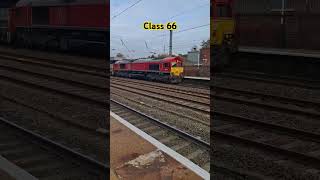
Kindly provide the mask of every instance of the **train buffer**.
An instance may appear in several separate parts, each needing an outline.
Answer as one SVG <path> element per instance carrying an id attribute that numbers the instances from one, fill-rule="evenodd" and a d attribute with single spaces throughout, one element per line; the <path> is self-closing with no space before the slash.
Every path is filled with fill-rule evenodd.
<path id="1" fill-rule="evenodd" d="M 110 162 L 111 168 L 110 172 L 112 180 L 124 179 L 167 179 L 183 179 L 190 180 L 205 179 L 195 170 L 189 170 L 192 168 L 187 168 L 188 165 L 184 166 L 184 162 L 176 159 L 169 153 L 167 154 L 165 149 L 161 148 L 162 143 L 159 147 L 154 141 L 150 140 L 151 136 L 144 136 L 142 131 L 136 129 L 130 124 L 120 117 L 110 112 Z"/>

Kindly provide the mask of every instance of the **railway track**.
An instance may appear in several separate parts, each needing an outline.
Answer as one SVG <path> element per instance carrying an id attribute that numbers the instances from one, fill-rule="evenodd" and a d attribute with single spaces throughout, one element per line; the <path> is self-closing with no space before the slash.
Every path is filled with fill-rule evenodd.
<path id="1" fill-rule="evenodd" d="M 205 90 L 210 90 L 210 80 L 204 80 L 188 79 L 184 79 L 182 83 L 180 85 L 184 87 L 191 87 L 200 89 Z"/>
<path id="2" fill-rule="evenodd" d="M 110 170 L 108 165 L 97 161 L 91 158 L 78 153 L 71 149 L 48 139 L 42 136 L 21 127 L 5 119 L 0 117 L 0 140 L 1 144 L 0 149 L 0 155 L 7 159 L 39 179 L 51 180 L 62 179 L 91 179 L 103 180 L 107 178 L 107 172 Z"/>
<path id="3" fill-rule="evenodd" d="M 183 86 L 177 85 L 173 85 L 161 83 L 157 83 L 140 80 L 136 80 L 124 78 L 118 78 L 112 77 L 111 80 L 112 83 L 126 83 L 132 85 L 137 85 L 143 87 L 149 88 L 151 87 L 155 89 L 170 92 L 177 93 L 185 95 L 189 95 L 195 97 L 204 98 L 208 98 L 210 97 L 210 93 L 208 90 L 204 90 L 193 87 L 187 88 L 187 89 Z"/>
<path id="4" fill-rule="evenodd" d="M 256 107 L 261 107 L 265 109 L 288 113 L 293 114 L 305 116 L 313 118 L 320 118 L 320 102 L 312 102 L 307 100 L 299 99 L 292 98 L 279 95 L 275 95 L 260 93 L 253 92 L 249 90 L 239 90 L 226 87 L 218 86 L 214 86 L 211 96 L 213 98 L 216 100 L 231 102 L 239 104 L 245 104 Z"/>
<path id="5" fill-rule="evenodd" d="M 320 140 L 320 134 L 312 133 L 305 131 L 292 128 L 259 121 L 252 119 L 215 112 L 214 119 L 215 125 L 213 128 L 213 137 L 238 144 L 244 144 L 247 146 L 269 151 L 271 153 L 276 153 L 281 155 L 283 160 L 288 160 L 300 163 L 310 167 L 310 169 L 316 169 L 320 170 Z"/>
<path id="6" fill-rule="evenodd" d="M 84 81 L 65 78 L 55 74 L 43 73 L 34 72 L 33 70 L 23 69 L 19 67 L 15 67 L 7 65 L 0 65 L 1 69 L 1 74 L 0 74 L 3 79 L 7 79 L 12 81 L 16 81 L 22 83 L 26 85 L 33 86 L 51 91 L 55 91 L 55 92 L 67 95 L 74 96 L 78 98 L 89 100 L 93 102 L 98 103 L 105 105 L 107 102 L 101 100 L 105 97 L 99 97 L 93 94 L 101 93 L 105 93 L 107 86 L 97 85 L 98 84 L 85 83 Z M 80 89 L 87 89 L 85 91 L 81 92 Z M 76 89 L 79 89 L 77 92 Z"/>
<path id="7" fill-rule="evenodd" d="M 20 72 L 15 70 L 11 71 L 0 70 L 0 78 L 4 81 L 13 82 L 24 86 L 33 89 L 42 90 L 48 93 L 58 94 L 64 96 L 77 99 L 79 101 L 93 104 L 101 108 L 105 108 L 107 104 L 107 100 L 105 98 L 105 89 L 103 90 L 97 88 L 92 90 L 92 87 L 88 89 L 82 89 L 85 84 L 81 84 L 77 82 L 72 82 L 65 80 L 60 80 L 58 81 L 50 76 L 42 75 L 36 75 L 36 76 L 28 74 L 22 74 L 17 72 Z M 65 118 L 56 118 L 59 119 L 67 119 Z M 51 79 L 53 81 L 47 81 Z M 42 109 L 46 109 L 43 106 Z M 52 115 L 57 116 L 51 113 Z"/>
<path id="8" fill-rule="evenodd" d="M 5 111 L 3 115 L 11 119 L 16 123 L 27 128 L 37 132 L 69 147 L 75 149 L 81 153 L 86 154 L 95 159 L 101 162 L 106 149 L 102 143 L 107 137 L 108 132 L 103 114 L 107 113 L 106 108 L 108 104 L 106 97 L 107 87 L 102 79 L 107 79 L 88 73 L 84 73 L 85 67 L 80 71 L 78 66 L 74 67 L 72 63 L 67 65 L 79 71 L 74 71 L 69 68 L 63 68 L 59 62 L 49 66 L 47 62 L 38 62 L 32 63 L 13 60 L 7 60 L 3 59 L 0 66 L 0 79 L 2 84 L 5 84 L 4 89 L 1 94 L 1 99 L 10 104 L 11 109 Z M 22 117 L 15 117 L 16 113 L 12 111 L 13 106 L 20 111 L 24 112 L 26 117 L 31 118 L 36 114 L 36 118 L 41 117 L 45 118 L 35 122 L 29 123 Z M 46 133 L 46 127 L 49 133 Z"/>
<path id="9" fill-rule="evenodd" d="M 112 92 L 112 96 L 127 100 L 136 104 L 147 108 L 158 109 L 159 111 L 174 115 L 179 116 L 179 117 L 194 121 L 194 122 L 199 123 L 206 126 L 210 126 L 210 122 L 209 120 L 207 121 L 202 120 L 198 117 L 194 117 L 186 114 L 180 113 L 173 109 L 174 110 L 165 107 L 159 106 L 158 106 L 151 104 L 144 103 L 135 99 L 128 97 L 124 97 L 123 94 L 119 93 Z"/>
<path id="10" fill-rule="evenodd" d="M 153 137 L 177 152 L 189 159 L 196 164 L 202 168 L 209 172 L 210 170 L 210 157 L 209 153 L 210 149 L 210 146 L 209 142 L 203 141 L 198 138 L 191 135 L 180 130 L 175 127 L 163 122 L 143 113 L 136 110 L 126 105 L 112 99 L 111 100 L 111 111 L 115 113 L 129 122 L 135 126 Z"/>
<path id="11" fill-rule="evenodd" d="M 304 88 L 311 89 L 319 89 L 320 87 L 320 82 L 319 80 L 315 80 L 303 78 L 294 77 L 290 76 L 277 76 L 259 72 L 251 71 L 244 71 L 228 70 L 228 71 L 221 73 L 217 73 L 216 72 L 215 77 L 228 78 L 240 79 L 257 82 L 262 82 L 276 84 L 288 86 Z"/>
<path id="12" fill-rule="evenodd" d="M 78 100 L 89 103 L 94 104 L 104 109 L 107 104 L 105 97 L 105 93 L 107 89 L 107 86 L 103 86 L 99 84 L 90 83 L 85 83 L 86 81 L 69 78 L 68 77 L 64 78 L 58 74 L 42 72 L 35 72 L 30 69 L 23 67 L 7 64 L 9 65 L 0 65 L 1 69 L 0 72 L 0 78 L 5 81 L 15 82 L 16 83 L 34 89 L 42 90 L 48 92 L 65 96 L 78 99 Z M 43 110 L 37 109 L 54 117 L 58 120 L 63 120 L 67 123 L 66 117 L 60 117 L 53 113 Z M 85 126 L 79 124 L 78 127 L 84 129 L 91 129 Z M 27 104 L 23 104 L 26 106 L 31 106 Z M 57 68 L 56 66 L 52 68 Z"/>
<path id="13" fill-rule="evenodd" d="M 67 61 L 63 61 L 46 58 L 40 58 L 32 56 L 21 55 L 4 52 L 1 51 L 0 58 L 4 60 L 17 62 L 30 65 L 35 65 L 41 67 L 53 68 L 67 71 L 72 72 L 87 74 L 94 76 L 96 76 L 106 78 L 107 76 L 107 67 L 103 67 L 96 65 L 84 64 L 71 62 Z"/>
<path id="14" fill-rule="evenodd" d="M 145 87 L 140 87 L 140 85 L 133 84 L 127 84 L 126 81 L 122 82 L 113 82 L 112 80 L 111 84 L 111 88 L 117 89 L 147 97 L 157 100 L 170 103 L 178 106 L 190 109 L 196 111 L 201 112 L 206 114 L 210 114 L 210 100 L 206 97 L 207 98 L 201 97 L 202 98 L 196 97 L 191 96 L 193 95 L 187 95 L 181 96 L 179 93 L 170 91 L 165 92 L 157 87 L 154 90 L 151 86 L 147 88 Z"/>
<path id="15" fill-rule="evenodd" d="M 250 156 L 250 158 L 243 160 L 242 158 L 243 163 L 248 165 L 239 164 L 238 167 L 242 167 L 246 174 L 258 175 L 255 179 L 281 178 L 298 177 L 304 179 L 318 179 L 320 170 L 320 135 L 317 126 L 319 117 L 320 104 L 317 99 L 303 98 L 303 95 L 310 91 L 302 91 L 302 96 L 287 96 L 287 94 L 274 93 L 282 91 L 265 91 L 263 86 L 253 84 L 258 82 L 269 84 L 269 90 L 272 86 L 287 88 L 297 87 L 303 89 L 312 89 L 313 91 L 318 89 L 317 82 L 311 80 L 303 82 L 302 79 L 291 77 L 280 77 L 277 79 L 273 76 L 265 74 L 246 72 L 226 72 L 216 74 L 217 79 L 211 85 L 212 89 L 211 96 L 215 101 L 215 105 L 213 133 L 213 137 L 221 143 L 223 142 L 235 147 L 247 147 L 244 153 L 244 157 Z M 249 156 L 255 152 L 260 153 L 265 153 L 264 157 L 268 157 L 273 160 L 272 167 L 269 162 L 263 160 L 255 165 L 249 163 L 255 163 L 249 159 L 259 156 L 257 155 Z M 229 86 L 222 81 L 232 79 L 234 80 L 226 82 L 238 83 L 237 86 Z M 286 173 L 275 169 L 285 169 L 290 168 L 292 172 Z M 251 83 L 241 86 L 242 80 L 251 81 Z M 233 169 L 232 165 L 228 167 Z M 264 167 L 260 169 L 256 167 Z M 269 164 L 265 166 L 263 164 Z M 274 172 L 275 170 L 280 172 Z"/>

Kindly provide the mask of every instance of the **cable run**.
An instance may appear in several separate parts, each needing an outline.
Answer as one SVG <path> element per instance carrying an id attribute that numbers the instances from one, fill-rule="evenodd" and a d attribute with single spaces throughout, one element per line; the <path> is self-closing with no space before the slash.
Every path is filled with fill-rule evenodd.
<path id="1" fill-rule="evenodd" d="M 142 1 L 143 0 L 139 0 L 133 4 L 119 13 L 113 16 L 112 19 L 114 19 L 119 16 L 123 13 L 131 8 Z"/>

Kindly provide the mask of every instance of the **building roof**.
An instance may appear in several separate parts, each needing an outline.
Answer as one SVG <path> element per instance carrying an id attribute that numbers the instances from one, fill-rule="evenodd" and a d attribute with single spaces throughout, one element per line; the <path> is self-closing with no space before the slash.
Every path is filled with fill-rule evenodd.
<path id="1" fill-rule="evenodd" d="M 108 1 L 109 0 L 20 0 L 16 5 L 17 7 L 26 6 L 60 6 L 68 4 L 69 5 L 80 5 L 97 4 L 109 4 Z"/>

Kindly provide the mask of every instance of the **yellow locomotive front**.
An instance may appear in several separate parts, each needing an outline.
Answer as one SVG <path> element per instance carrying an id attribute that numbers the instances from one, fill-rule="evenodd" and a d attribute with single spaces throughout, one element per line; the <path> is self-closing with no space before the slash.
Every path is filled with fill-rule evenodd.
<path id="1" fill-rule="evenodd" d="M 215 68 L 222 68 L 229 64 L 230 54 L 236 51 L 237 47 L 235 39 L 235 22 L 232 16 L 232 10 L 233 0 L 212 0 L 212 5 L 211 3 L 212 8 L 211 21 L 211 51 L 212 61 L 211 65 Z"/>
<path id="2" fill-rule="evenodd" d="M 179 58 L 177 58 L 177 60 L 173 62 L 171 62 L 171 70 L 170 68 L 171 82 L 174 83 L 178 83 L 182 82 L 182 81 L 184 77 L 184 69 L 182 65 L 183 60 Z"/>

